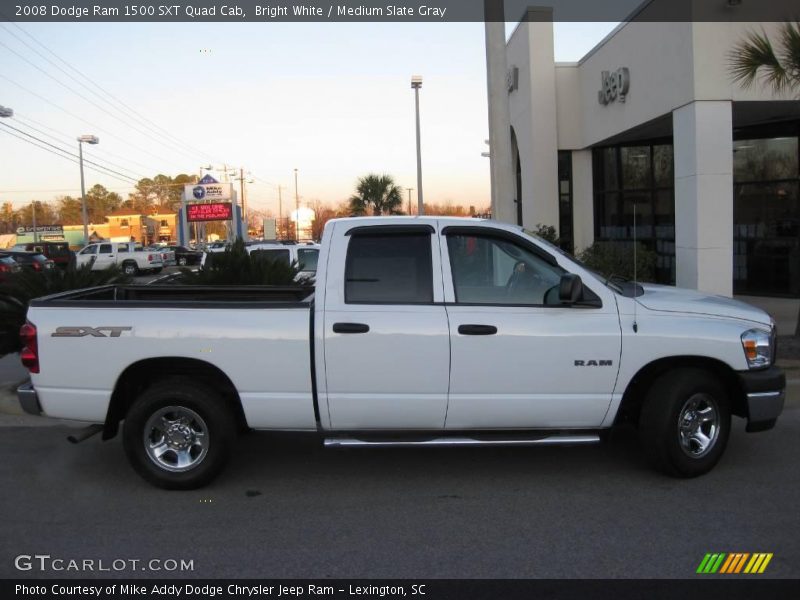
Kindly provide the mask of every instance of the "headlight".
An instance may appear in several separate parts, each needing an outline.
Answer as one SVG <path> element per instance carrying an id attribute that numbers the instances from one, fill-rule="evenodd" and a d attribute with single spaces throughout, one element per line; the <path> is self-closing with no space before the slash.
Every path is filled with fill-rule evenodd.
<path id="1" fill-rule="evenodd" d="M 742 344 L 749 369 L 767 367 L 772 363 L 774 352 L 774 342 L 773 338 L 774 330 L 770 331 L 766 331 L 758 329 L 752 329 L 743 333 L 741 337 Z"/>

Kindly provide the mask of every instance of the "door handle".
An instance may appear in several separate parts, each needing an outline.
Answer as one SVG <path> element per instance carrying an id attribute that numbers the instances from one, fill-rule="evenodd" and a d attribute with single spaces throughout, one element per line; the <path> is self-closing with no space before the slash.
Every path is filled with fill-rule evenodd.
<path id="1" fill-rule="evenodd" d="M 355 323 L 334 323 L 333 328 L 333 333 L 350 334 L 355 334 L 366 333 L 369 331 L 369 327 L 367 324 Z"/>
<path id="2" fill-rule="evenodd" d="M 463 324 L 458 327 L 458 333 L 464 335 L 493 335 L 497 333 L 497 327 L 491 325 L 469 324 Z"/>

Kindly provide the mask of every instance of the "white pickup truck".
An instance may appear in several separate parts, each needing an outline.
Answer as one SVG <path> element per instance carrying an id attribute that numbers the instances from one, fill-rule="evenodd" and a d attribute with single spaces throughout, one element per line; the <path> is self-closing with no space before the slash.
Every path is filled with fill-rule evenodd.
<path id="1" fill-rule="evenodd" d="M 79 251 L 76 256 L 76 263 L 78 267 L 90 263 L 92 270 L 104 269 L 113 264 L 119 265 L 126 274 L 134 276 L 142 272 L 149 272 L 158 273 L 165 267 L 161 252 L 157 251 L 150 251 L 144 250 L 132 242 L 102 242 L 89 244 Z"/>
<path id="2" fill-rule="evenodd" d="M 22 333 L 25 347 L 21 355 L 33 382 L 19 389 L 19 399 L 28 412 L 93 423 L 80 438 L 102 430 L 104 440 L 113 437 L 122 421 L 124 448 L 135 470 L 151 483 L 168 488 L 194 488 L 209 482 L 222 468 L 238 431 L 249 429 L 317 432 L 327 446 L 379 446 L 572 444 L 597 442 L 612 425 L 625 421 L 637 424 L 646 454 L 657 467 L 673 476 L 690 477 L 708 472 L 722 456 L 731 430 L 731 414 L 747 419 L 747 432 L 770 429 L 783 409 L 785 375 L 775 365 L 775 327 L 767 313 L 732 299 L 672 287 L 608 282 L 551 245 L 517 227 L 473 219 L 422 217 L 333 219 L 324 230 L 315 288 L 199 288 L 188 286 L 105 286 L 33 300 Z"/>

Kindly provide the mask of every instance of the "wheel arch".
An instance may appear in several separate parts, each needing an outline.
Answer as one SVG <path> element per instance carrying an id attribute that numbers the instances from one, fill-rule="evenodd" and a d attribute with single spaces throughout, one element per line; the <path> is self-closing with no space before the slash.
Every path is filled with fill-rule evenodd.
<path id="1" fill-rule="evenodd" d="M 111 397 L 103 429 L 102 439 L 107 440 L 116 436 L 120 421 L 124 419 L 135 398 L 143 391 L 157 382 L 174 377 L 185 376 L 209 386 L 221 395 L 234 414 L 238 426 L 243 430 L 248 428 L 238 391 L 228 376 L 216 366 L 206 361 L 183 357 L 160 357 L 140 360 L 128 366 L 117 379 Z"/>
<path id="2" fill-rule="evenodd" d="M 700 369 L 712 373 L 725 387 L 731 402 L 730 410 L 733 415 L 747 417 L 747 409 L 746 396 L 736 371 L 724 362 L 710 357 L 685 355 L 661 358 L 644 365 L 630 380 L 624 392 L 614 423 L 614 425 L 627 422 L 637 424 L 645 395 L 656 380 L 662 375 L 670 371 L 683 368 L 691 368 Z"/>

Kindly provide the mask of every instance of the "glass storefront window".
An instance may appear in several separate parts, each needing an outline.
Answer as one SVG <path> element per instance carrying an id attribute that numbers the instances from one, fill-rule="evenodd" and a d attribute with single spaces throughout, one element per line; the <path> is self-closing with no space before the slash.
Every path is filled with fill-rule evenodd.
<path id="1" fill-rule="evenodd" d="M 795 137 L 736 139 L 733 146 L 734 192 L 733 208 L 734 212 L 734 293 L 741 293 L 797 296 L 800 292 L 800 149 L 799 138 Z"/>
<path id="2" fill-rule="evenodd" d="M 798 178 L 798 170 L 799 166 L 797 137 L 784 137 L 782 138 L 737 140 L 733 145 L 734 180 L 738 182 L 759 181 L 769 181 Z"/>
<path id="3" fill-rule="evenodd" d="M 561 248 L 567 252 L 572 253 L 574 249 L 573 222 L 572 168 L 572 153 L 569 151 L 558 151 L 558 160 L 559 198 L 559 239 Z"/>
<path id="4" fill-rule="evenodd" d="M 623 188 L 627 190 L 632 189 L 641 189 L 651 187 L 650 177 L 651 173 L 650 150 L 649 146 L 620 147 L 620 158 L 622 170 Z"/>
<path id="5" fill-rule="evenodd" d="M 640 144 L 633 146 L 624 146 L 594 149 L 595 219 L 595 238 L 600 241 L 632 241 L 634 237 L 649 249 L 656 252 L 656 280 L 660 283 L 674 283 L 675 277 L 673 147 L 669 144 Z M 634 232 L 634 209 L 636 217 L 636 227 Z"/>
<path id="6" fill-rule="evenodd" d="M 653 160 L 654 182 L 657 187 L 667 187 L 672 188 L 674 184 L 673 155 L 673 147 L 670 145 L 657 145 L 653 147 Z"/>

